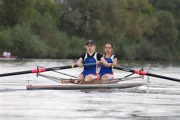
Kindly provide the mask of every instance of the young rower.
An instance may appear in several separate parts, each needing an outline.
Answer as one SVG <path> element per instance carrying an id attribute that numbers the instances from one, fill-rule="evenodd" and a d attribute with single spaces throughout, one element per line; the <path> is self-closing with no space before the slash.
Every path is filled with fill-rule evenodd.
<path id="1" fill-rule="evenodd" d="M 82 67 L 83 64 L 94 63 L 96 63 L 96 65 L 89 66 L 84 66 L 84 70 L 83 72 L 79 74 L 78 79 L 82 80 L 81 83 L 84 84 L 90 84 L 94 82 L 94 83 L 98 83 L 98 81 L 100 78 L 99 74 L 97 73 L 96 72 L 97 67 L 95 66 L 102 63 L 104 63 L 102 64 L 106 67 L 110 67 L 111 65 L 111 63 L 107 63 L 107 62 L 104 58 L 102 54 L 96 52 L 96 48 L 95 41 L 91 40 L 88 40 L 86 43 L 85 47 L 86 49 L 86 53 L 82 54 L 79 58 L 77 62 L 77 65 L 80 67 Z"/>
<path id="2" fill-rule="evenodd" d="M 116 55 L 113 54 L 113 44 L 109 42 L 105 44 L 104 47 L 104 55 L 103 55 L 105 60 L 110 64 L 111 64 L 112 67 L 110 67 L 108 67 L 108 68 L 102 65 L 99 73 L 101 80 L 102 81 L 106 81 L 110 79 L 114 78 L 113 72 L 112 68 L 114 66 L 118 65 L 117 64 L 117 59 Z"/>

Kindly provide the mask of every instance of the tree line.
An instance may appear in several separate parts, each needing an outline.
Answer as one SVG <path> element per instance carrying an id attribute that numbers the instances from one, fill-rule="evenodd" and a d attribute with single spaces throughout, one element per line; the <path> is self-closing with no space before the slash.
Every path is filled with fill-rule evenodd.
<path id="1" fill-rule="evenodd" d="M 18 57 L 31 58 L 66 58 L 77 59 L 79 55 L 85 51 L 84 46 L 86 40 L 91 39 L 95 40 L 97 44 L 97 52 L 103 52 L 103 44 L 107 42 L 112 42 L 114 45 L 114 51 L 119 58 L 119 59 L 134 60 L 173 60 L 180 61 L 180 55 L 180 0 L 0 0 L 0 54 L 4 51 L 11 51 L 13 55 L 17 55 Z"/>

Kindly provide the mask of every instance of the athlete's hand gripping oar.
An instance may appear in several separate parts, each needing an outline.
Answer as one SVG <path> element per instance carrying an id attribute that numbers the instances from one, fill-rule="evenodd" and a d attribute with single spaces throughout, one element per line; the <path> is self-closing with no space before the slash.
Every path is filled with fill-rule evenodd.
<path id="1" fill-rule="evenodd" d="M 180 79 L 174 78 L 169 77 L 155 74 L 146 72 L 142 70 L 135 70 L 127 68 L 120 66 L 116 66 L 112 68 L 116 69 L 121 70 L 134 73 L 141 75 L 145 75 L 159 78 L 170 80 L 178 82 L 180 82 Z"/>
<path id="2" fill-rule="evenodd" d="M 78 67 L 78 65 L 68 65 L 66 66 L 55 67 L 47 68 L 39 68 L 31 70 L 23 71 L 8 73 L 0 74 L 0 77 L 8 76 L 17 75 L 23 74 L 34 73 L 39 73 L 49 71 L 60 70 L 65 69 Z M 97 64 L 95 63 L 92 63 L 88 64 L 84 64 L 81 66 L 89 66 Z"/>

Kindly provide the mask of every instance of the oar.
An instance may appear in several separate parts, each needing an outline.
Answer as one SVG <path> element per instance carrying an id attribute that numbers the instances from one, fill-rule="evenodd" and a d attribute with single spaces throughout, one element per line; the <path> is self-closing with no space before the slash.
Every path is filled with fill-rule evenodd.
<path id="1" fill-rule="evenodd" d="M 43 72 L 48 71 L 60 70 L 65 69 L 78 67 L 78 65 L 69 65 L 65 66 L 56 67 L 46 68 L 39 68 L 31 70 L 23 71 L 8 73 L 0 74 L 0 77 L 8 76 L 17 75 L 23 74 L 34 73 L 39 73 Z M 83 64 L 83 66 L 89 66 L 97 64 L 95 63 L 92 63 L 88 64 Z"/>
<path id="2" fill-rule="evenodd" d="M 127 68 L 120 66 L 115 66 L 112 68 L 125 71 L 135 73 L 141 75 L 145 75 L 159 78 L 170 80 L 178 82 L 180 82 L 180 79 L 174 78 L 169 77 L 155 74 L 146 72 L 142 70 L 135 70 Z"/>
<path id="3" fill-rule="evenodd" d="M 52 71 L 58 73 L 59 73 L 63 75 L 70 76 L 68 77 L 78 78 L 75 76 L 71 75 L 58 71 Z"/>

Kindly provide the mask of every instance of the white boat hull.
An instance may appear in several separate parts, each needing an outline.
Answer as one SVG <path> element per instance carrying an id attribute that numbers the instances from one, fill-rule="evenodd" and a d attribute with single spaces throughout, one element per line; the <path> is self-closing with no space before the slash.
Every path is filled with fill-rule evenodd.
<path id="1" fill-rule="evenodd" d="M 26 86 L 26 89 L 29 90 L 74 90 L 89 89 L 121 89 L 130 88 L 137 87 L 145 85 L 147 85 L 147 82 L 119 82 L 121 83 L 105 84 L 67 84 L 51 85 L 30 85 Z"/>

